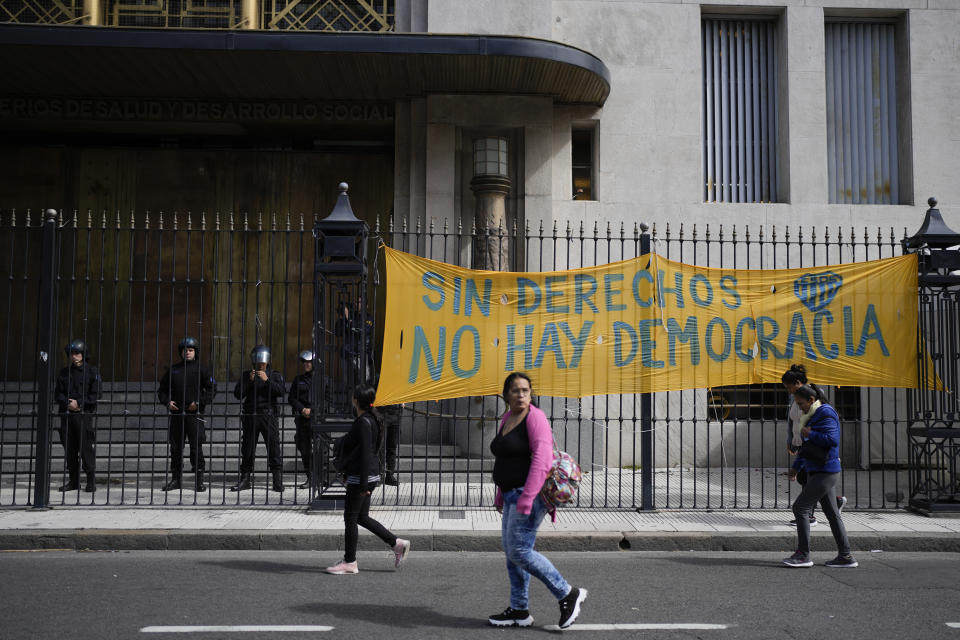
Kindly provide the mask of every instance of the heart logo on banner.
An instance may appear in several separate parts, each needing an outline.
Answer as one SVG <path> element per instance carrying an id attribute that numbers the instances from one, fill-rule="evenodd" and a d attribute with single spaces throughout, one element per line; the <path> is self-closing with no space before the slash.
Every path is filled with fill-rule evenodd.
<path id="1" fill-rule="evenodd" d="M 812 312 L 817 312 L 827 307 L 834 298 L 839 289 L 844 284 L 841 276 L 831 271 L 817 274 L 806 273 L 794 281 L 794 292 L 797 298 Z"/>

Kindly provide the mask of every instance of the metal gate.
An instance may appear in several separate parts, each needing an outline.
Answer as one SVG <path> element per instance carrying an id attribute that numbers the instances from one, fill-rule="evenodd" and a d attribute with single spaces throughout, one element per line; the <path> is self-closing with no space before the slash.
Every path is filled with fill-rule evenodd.
<path id="1" fill-rule="evenodd" d="M 9 310 L 0 323 L 3 351 L 0 438 L 0 506 L 42 503 L 78 505 L 210 505 L 214 506 L 306 504 L 313 498 L 294 441 L 295 426 L 291 410 L 283 397 L 279 416 L 284 492 L 271 491 L 264 444 L 258 444 L 252 490 L 232 492 L 240 461 L 240 406 L 232 392 L 238 377 L 249 368 L 248 353 L 256 343 L 272 347 L 273 364 L 288 384 L 298 371 L 297 353 L 313 345 L 315 216 L 172 213 L 58 213 L 45 220 L 35 212 L 0 211 L 0 244 L 7 252 L 0 271 L 0 293 Z M 580 399 L 540 397 L 540 406 L 550 416 L 558 444 L 576 457 L 587 473 L 577 499 L 579 507 L 685 509 L 788 508 L 797 490 L 782 474 L 788 463 L 782 436 L 787 397 L 781 387 L 756 385 L 653 394 L 646 417 L 641 395 L 615 395 Z M 596 265 L 640 256 L 645 247 L 672 259 L 703 266 L 754 269 L 813 267 L 901 255 L 907 229 L 662 225 L 558 224 L 492 229 L 418 221 L 411 226 L 373 218 L 367 247 L 366 314 L 376 355 L 386 282 L 377 258 L 379 243 L 440 261 L 470 267 L 494 246 L 502 269 L 544 271 Z M 374 500 L 390 506 L 460 507 L 493 505 L 489 444 L 504 403 L 497 397 L 470 397 L 453 400 L 409 403 L 388 412 L 400 431 L 393 470 L 400 485 L 383 487 Z M 918 400 L 904 389 L 828 388 L 842 419 L 843 491 L 852 507 L 874 509 L 904 507 L 912 490 L 909 428 L 915 423 Z M 167 412 L 157 399 L 157 380 L 178 357 L 176 344 L 186 334 L 200 339 L 200 357 L 217 379 L 217 391 L 204 416 L 207 492 L 196 492 L 188 481 L 178 491 L 161 491 L 170 477 Z M 55 490 L 66 478 L 57 406 L 38 406 L 38 398 L 67 360 L 61 348 L 76 337 L 89 344 L 87 359 L 101 370 L 102 394 L 95 413 L 96 492 Z M 955 306 L 947 313 L 922 296 L 921 311 L 947 338 L 937 342 L 935 364 L 942 378 L 957 380 L 956 291 L 944 294 Z M 957 416 L 956 399 L 950 395 L 938 411 Z M 57 348 L 42 357 L 46 326 Z"/>

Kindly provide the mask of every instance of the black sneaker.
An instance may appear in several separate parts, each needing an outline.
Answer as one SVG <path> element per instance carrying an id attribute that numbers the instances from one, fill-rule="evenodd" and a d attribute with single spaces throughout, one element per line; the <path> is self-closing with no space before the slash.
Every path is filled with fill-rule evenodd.
<path id="1" fill-rule="evenodd" d="M 843 556 L 839 555 L 835 558 L 825 563 L 825 567 L 836 568 L 854 568 L 858 567 L 858 563 L 851 555 Z"/>
<path id="2" fill-rule="evenodd" d="M 488 619 L 489 624 L 500 627 L 514 626 L 523 627 L 531 626 L 534 621 L 528 610 L 516 610 L 508 606 L 504 611 L 498 614 L 491 615 Z"/>
<path id="3" fill-rule="evenodd" d="M 809 526 L 812 527 L 817 526 L 818 522 L 815 516 L 810 515 L 809 520 Z M 788 525 L 796 527 L 797 523 L 796 518 L 788 522 Z"/>
<path id="4" fill-rule="evenodd" d="M 586 598 L 588 594 L 588 590 L 572 587 L 569 594 L 559 601 L 560 617 L 558 624 L 560 629 L 564 629 L 572 625 L 578 616 L 580 611 L 581 604 Z"/>
<path id="5" fill-rule="evenodd" d="M 783 560 L 782 563 L 788 567 L 799 568 L 812 567 L 813 563 L 810 559 L 808 554 L 804 554 L 798 551 L 791 556 Z"/>

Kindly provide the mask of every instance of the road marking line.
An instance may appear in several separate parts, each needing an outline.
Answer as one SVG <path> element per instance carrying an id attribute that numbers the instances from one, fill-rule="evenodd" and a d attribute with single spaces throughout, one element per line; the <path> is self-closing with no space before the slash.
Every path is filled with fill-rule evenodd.
<path id="1" fill-rule="evenodd" d="M 953 628 L 960 628 L 960 622 L 948 622 L 947 621 L 946 626 Z"/>
<path id="2" fill-rule="evenodd" d="M 217 632 L 311 632 L 332 631 L 335 627 L 319 625 L 215 625 L 213 626 L 152 626 L 141 628 L 140 631 L 144 633 L 194 633 Z"/>
<path id="3" fill-rule="evenodd" d="M 575 624 L 563 630 L 564 632 L 577 631 L 613 631 L 636 630 L 722 630 L 728 628 L 732 625 L 720 624 L 694 623 L 613 623 L 609 624 Z M 552 631 L 560 631 L 559 625 L 548 625 L 543 628 Z"/>

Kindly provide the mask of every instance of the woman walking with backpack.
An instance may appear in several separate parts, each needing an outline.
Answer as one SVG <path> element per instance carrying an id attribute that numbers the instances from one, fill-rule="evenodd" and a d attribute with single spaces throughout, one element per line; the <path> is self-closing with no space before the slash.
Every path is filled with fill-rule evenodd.
<path id="1" fill-rule="evenodd" d="M 325 569 L 327 573 L 338 575 L 358 573 L 356 554 L 358 539 L 358 525 L 369 530 L 390 546 L 394 554 L 395 567 L 399 568 L 410 548 L 410 541 L 397 537 L 376 520 L 369 516 L 371 494 L 380 482 L 378 448 L 383 435 L 382 423 L 372 407 L 375 397 L 375 390 L 370 386 L 362 384 L 355 389 L 352 401 L 358 415 L 341 444 L 344 454 L 343 467 L 338 469 L 346 476 L 346 495 L 344 509 L 345 535 L 345 557 L 338 563 Z"/>
<path id="2" fill-rule="evenodd" d="M 528 627 L 534 622 L 528 608 L 528 593 L 531 574 L 541 580 L 559 602 L 560 616 L 558 625 L 562 629 L 574 624 L 588 590 L 571 586 L 547 558 L 533 550 L 538 529 L 547 512 L 555 521 L 555 509 L 544 500 L 540 493 L 553 463 L 553 440 L 551 426 L 544 413 L 531 402 L 533 392 L 530 379 L 525 373 L 515 372 L 506 377 L 503 387 L 503 396 L 509 408 L 501 419 L 500 428 L 490 447 L 495 458 L 493 474 L 496 490 L 495 506 L 502 515 L 502 539 L 510 585 L 510 604 L 504 611 L 487 618 L 490 624 L 497 627 L 513 626 Z"/>

